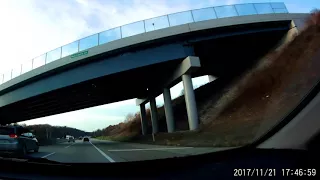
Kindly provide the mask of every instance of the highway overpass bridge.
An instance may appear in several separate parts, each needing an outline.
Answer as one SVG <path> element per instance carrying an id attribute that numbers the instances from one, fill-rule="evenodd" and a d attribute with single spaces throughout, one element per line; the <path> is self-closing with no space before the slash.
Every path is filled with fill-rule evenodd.
<path id="1" fill-rule="evenodd" d="M 198 129 L 198 118 L 191 78 L 203 75 L 212 75 L 216 77 L 234 76 L 242 72 L 272 49 L 278 47 L 299 31 L 302 27 L 307 14 L 288 13 L 284 4 L 280 3 L 260 3 L 258 4 L 244 4 L 206 8 L 177 13 L 141 21 L 119 27 L 90 36 L 58 48 L 10 70 L 0 75 L 0 123 L 4 124 L 37 118 L 81 109 L 134 98 L 138 98 L 136 103 L 141 107 L 142 127 L 142 134 L 146 133 L 145 103 L 150 101 L 152 114 L 153 132 L 158 132 L 155 98 L 159 93 L 164 93 L 167 123 L 169 132 L 174 131 L 172 107 L 169 88 L 183 79 L 190 130 Z"/>

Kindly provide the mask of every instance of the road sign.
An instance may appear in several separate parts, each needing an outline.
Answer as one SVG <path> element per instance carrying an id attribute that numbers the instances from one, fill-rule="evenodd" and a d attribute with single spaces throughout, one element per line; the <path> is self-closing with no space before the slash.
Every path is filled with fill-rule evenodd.
<path id="1" fill-rule="evenodd" d="M 79 52 L 72 55 L 71 54 L 71 58 L 73 58 L 81 56 L 88 54 L 88 50 L 80 52 Z"/>

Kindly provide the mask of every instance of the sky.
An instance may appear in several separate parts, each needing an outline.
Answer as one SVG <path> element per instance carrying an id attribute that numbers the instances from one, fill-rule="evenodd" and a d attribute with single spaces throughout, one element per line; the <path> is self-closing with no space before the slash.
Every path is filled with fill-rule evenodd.
<path id="1" fill-rule="evenodd" d="M 188 10 L 207 7 L 244 3 L 275 2 L 284 2 L 289 12 L 294 13 L 307 13 L 316 8 L 320 8 L 319 0 L 249 0 L 145 0 L 0 0 L 0 21 L 2 25 L 0 29 L 1 49 L 0 70 L 0 74 L 6 74 L 12 68 L 19 69 L 21 64 L 25 65 L 30 64 L 30 60 L 58 47 L 99 32 L 133 22 L 167 14 Z M 21 122 L 28 124 L 47 124 L 64 126 L 68 126 L 87 131 L 91 131 L 109 126 L 124 121 L 127 114 L 136 112 L 140 109 L 135 105 L 135 99 L 129 100 L 72 112 Z M 172 98 L 179 96 L 184 86 L 180 83 L 171 88 Z M 193 79 L 194 87 L 199 86 L 208 82 L 208 76 Z M 163 105 L 163 96 L 156 97 L 157 105 Z"/>

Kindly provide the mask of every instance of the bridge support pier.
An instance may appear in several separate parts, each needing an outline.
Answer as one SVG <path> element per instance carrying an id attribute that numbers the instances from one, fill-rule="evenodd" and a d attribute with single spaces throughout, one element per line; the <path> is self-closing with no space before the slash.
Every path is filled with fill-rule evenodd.
<path id="1" fill-rule="evenodd" d="M 195 96 L 193 88 L 192 79 L 190 74 L 183 74 L 182 77 L 184 89 L 186 105 L 188 118 L 189 128 L 190 130 L 194 130 L 198 129 L 199 125 L 198 119 L 198 115 L 196 103 Z"/>
<path id="2" fill-rule="evenodd" d="M 151 114 L 151 118 L 152 126 L 153 134 L 158 133 L 158 119 L 157 110 L 156 101 L 154 97 L 150 98 L 150 104 Z"/>
<path id="3" fill-rule="evenodd" d="M 147 122 L 146 113 L 145 104 L 140 104 L 140 111 L 141 125 L 142 135 L 146 135 L 147 133 Z"/>
<path id="4" fill-rule="evenodd" d="M 170 88 L 165 88 L 163 89 L 164 105 L 166 119 L 167 127 L 168 132 L 170 133 L 174 132 L 175 127 L 174 126 L 174 120 L 172 104 L 171 99 Z"/>
<path id="5" fill-rule="evenodd" d="M 175 126 L 172 106 L 171 101 L 170 88 L 181 81 L 181 76 L 182 78 L 184 88 L 186 105 L 188 116 L 189 129 L 194 130 L 198 129 L 199 125 L 198 115 L 195 98 L 193 87 L 192 83 L 191 74 L 201 67 L 200 61 L 199 57 L 193 56 L 187 56 L 182 62 L 172 73 L 170 77 L 161 85 L 161 89 L 159 87 L 144 97 L 136 99 L 136 105 L 146 104 L 149 100 L 150 102 L 152 127 L 153 133 L 158 133 L 158 122 L 156 102 L 154 97 L 155 97 L 162 92 L 164 97 L 164 106 L 167 124 L 168 132 L 174 132 Z"/>

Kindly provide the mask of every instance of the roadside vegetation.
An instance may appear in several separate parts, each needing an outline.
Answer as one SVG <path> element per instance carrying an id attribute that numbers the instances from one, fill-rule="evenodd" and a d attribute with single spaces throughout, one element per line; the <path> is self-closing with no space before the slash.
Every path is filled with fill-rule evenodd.
<path id="1" fill-rule="evenodd" d="M 320 11 L 314 10 L 308 20 L 305 27 L 298 35 L 293 33 L 292 39 L 281 47 L 265 55 L 254 67 L 235 78 L 230 79 L 226 78 L 219 78 L 212 82 L 200 87 L 195 90 L 196 99 L 199 113 L 200 123 L 200 129 L 189 133 L 188 128 L 186 108 L 183 94 L 179 97 L 173 100 L 173 109 L 177 132 L 173 133 L 166 133 L 166 124 L 164 110 L 163 106 L 158 107 L 159 125 L 160 133 L 155 135 L 155 142 L 150 134 L 152 130 L 150 118 L 150 110 L 147 108 L 148 130 L 149 135 L 145 136 L 141 136 L 141 126 L 139 113 L 127 116 L 126 120 L 122 123 L 115 125 L 93 132 L 93 136 L 103 139 L 144 143 L 183 146 L 238 146 L 250 143 L 265 133 L 284 118 L 287 114 L 291 112 L 318 81 L 320 77 Z"/>

